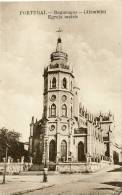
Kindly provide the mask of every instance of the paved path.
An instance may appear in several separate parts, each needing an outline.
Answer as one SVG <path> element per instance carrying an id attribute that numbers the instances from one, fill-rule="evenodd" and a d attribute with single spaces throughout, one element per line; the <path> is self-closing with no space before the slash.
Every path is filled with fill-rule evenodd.
<path id="1" fill-rule="evenodd" d="M 42 175 L 24 176 L 7 176 L 6 179 L 7 182 L 4 185 L 0 184 L 0 191 L 0 195 L 8 195 L 19 192 L 18 193 L 22 192 L 23 193 L 32 191 L 32 193 L 28 193 L 28 195 L 37 195 L 41 193 L 41 195 L 56 195 L 63 194 L 70 195 L 75 194 L 82 195 L 82 192 L 87 192 L 98 191 L 103 193 L 99 195 L 104 195 L 103 192 L 109 192 L 105 195 L 108 195 L 112 193 L 112 192 L 116 190 L 116 191 L 120 190 L 121 180 L 122 180 L 121 169 L 109 172 L 103 170 L 99 172 L 90 174 L 70 174 L 62 175 L 64 174 L 56 175 L 49 175 L 48 178 L 48 182 L 43 184 L 42 179 L 43 181 L 43 177 Z M 2 176 L 0 176 L 0 183 L 2 182 Z M 51 187 L 49 188 L 47 190 L 47 187 Z M 112 182 L 114 183 L 109 183 Z"/>

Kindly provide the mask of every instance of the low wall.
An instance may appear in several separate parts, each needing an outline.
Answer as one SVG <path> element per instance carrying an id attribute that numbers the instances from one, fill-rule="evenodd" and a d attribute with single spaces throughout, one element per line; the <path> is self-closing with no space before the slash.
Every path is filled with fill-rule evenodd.
<path id="1" fill-rule="evenodd" d="M 95 162 L 87 163 L 61 163 L 61 162 L 54 166 L 56 166 L 56 171 L 60 172 L 61 173 L 76 173 L 95 172 L 101 169 L 110 165 L 110 162 L 108 161 L 102 161 L 99 163 Z M 7 174 L 11 174 L 9 175 L 16 174 L 20 174 L 22 172 L 29 171 L 31 169 L 32 165 L 31 163 L 6 163 L 6 170 Z M 0 163 L 0 171 L 1 175 L 4 169 L 4 165 L 5 165 L 4 163 Z M 39 169 L 40 171 L 40 168 Z"/>
<path id="2" fill-rule="evenodd" d="M 103 161 L 99 163 L 95 162 L 87 163 L 58 163 L 56 166 L 56 171 L 60 172 L 61 173 L 80 173 L 95 172 L 105 167 L 109 166 L 110 162 L 106 161 Z"/>
<path id="3" fill-rule="evenodd" d="M 6 163 L 6 173 L 11 174 L 9 175 L 15 174 L 19 174 L 19 173 L 24 171 L 28 171 L 31 165 L 30 163 Z M 2 173 L 4 169 L 5 164 L 4 163 L 0 163 L 0 172 Z"/>

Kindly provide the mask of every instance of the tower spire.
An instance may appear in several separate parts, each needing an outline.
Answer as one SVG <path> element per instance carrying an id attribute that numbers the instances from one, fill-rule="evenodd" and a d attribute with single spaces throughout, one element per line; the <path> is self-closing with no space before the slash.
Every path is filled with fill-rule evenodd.
<path id="1" fill-rule="evenodd" d="M 63 31 L 59 26 L 59 28 L 56 32 L 60 35 L 57 37 L 61 38 L 61 32 L 63 32 Z"/>
<path id="2" fill-rule="evenodd" d="M 61 32 L 63 31 L 60 27 L 56 32 L 58 33 L 58 37 L 56 49 L 56 52 L 61 52 L 62 51 L 61 38 Z"/>

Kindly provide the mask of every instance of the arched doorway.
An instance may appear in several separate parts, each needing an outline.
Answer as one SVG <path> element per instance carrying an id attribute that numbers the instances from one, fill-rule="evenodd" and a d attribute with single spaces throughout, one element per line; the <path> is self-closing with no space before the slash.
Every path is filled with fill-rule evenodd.
<path id="1" fill-rule="evenodd" d="M 61 159 L 62 161 L 66 161 L 67 159 L 67 144 L 65 140 L 64 139 L 61 143 Z"/>
<path id="2" fill-rule="evenodd" d="M 56 144 L 54 140 L 52 140 L 50 141 L 49 150 L 49 161 L 51 162 L 55 162 L 56 160 Z"/>
<path id="3" fill-rule="evenodd" d="M 81 142 L 79 142 L 78 147 L 78 160 L 79 162 L 84 161 L 86 160 L 85 155 L 84 148 L 84 144 Z"/>

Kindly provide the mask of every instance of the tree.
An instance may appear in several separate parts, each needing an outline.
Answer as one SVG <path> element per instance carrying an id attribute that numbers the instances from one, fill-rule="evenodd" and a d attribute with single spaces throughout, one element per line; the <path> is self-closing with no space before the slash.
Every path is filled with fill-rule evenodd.
<path id="1" fill-rule="evenodd" d="M 21 135 L 19 134 L 21 133 L 15 132 L 13 129 L 12 131 L 7 129 L 4 127 L 0 129 L 0 160 L 1 162 L 4 156 L 5 158 L 6 146 L 8 150 L 8 156 L 10 156 L 16 161 L 19 157 L 20 159 L 24 150 L 24 148 L 23 144 L 19 142 L 19 139 Z"/>

